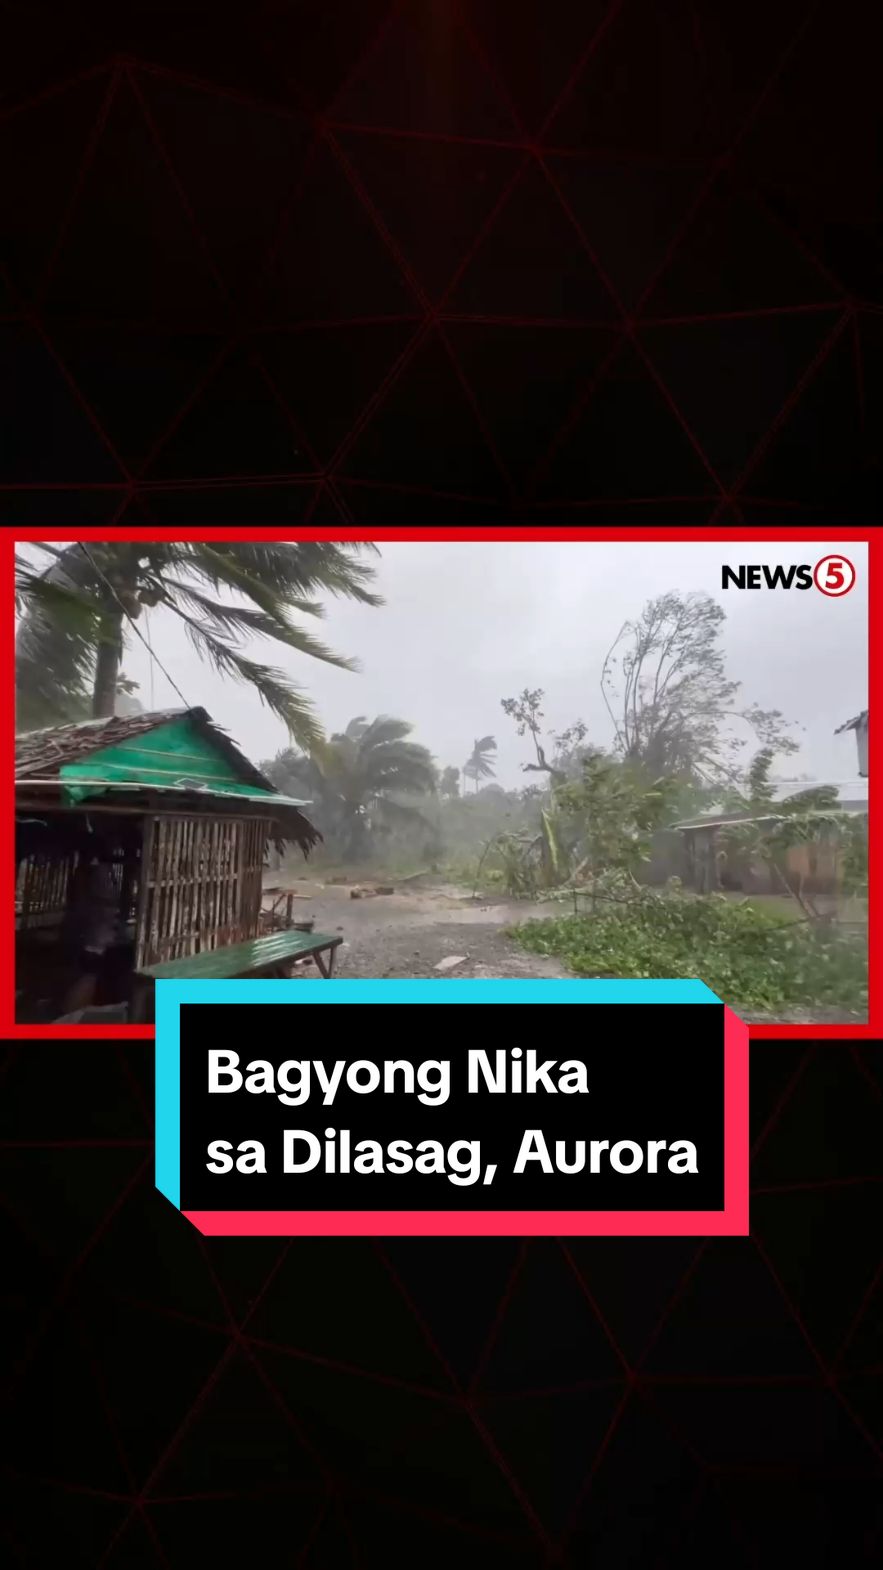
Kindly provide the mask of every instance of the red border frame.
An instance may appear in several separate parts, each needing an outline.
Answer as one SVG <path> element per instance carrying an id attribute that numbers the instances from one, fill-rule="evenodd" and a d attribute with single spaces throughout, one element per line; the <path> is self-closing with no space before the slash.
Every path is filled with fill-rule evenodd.
<path id="1" fill-rule="evenodd" d="M 343 528 L 336 525 L 328 527 L 236 528 L 187 528 L 174 531 L 183 540 L 234 541 L 246 536 L 258 540 L 319 540 L 384 542 L 403 541 L 569 542 L 590 541 L 653 542 L 724 541 L 785 542 L 792 540 L 830 544 L 840 537 L 844 545 L 862 542 L 867 547 L 869 582 L 869 707 L 873 703 L 883 662 L 883 637 L 873 614 L 876 545 L 873 529 L 860 527 L 834 528 L 772 527 L 767 528 L 522 526 L 473 528 L 461 527 Z M 0 1030 L 7 1039 L 87 1039 L 106 1038 L 154 1039 L 152 1026 L 63 1026 L 14 1024 L 14 909 L 11 900 L 0 905 Z M 878 1006 L 876 980 L 878 962 L 883 961 L 883 944 L 873 898 L 869 905 L 869 1020 L 867 1024 L 751 1025 L 750 1039 L 873 1039 L 883 1035 L 883 1010 Z M 9 616 L 0 662 L 0 675 L 6 678 L 8 721 L 2 727 L 0 780 L 0 852 L 10 887 L 14 862 L 14 705 L 15 621 Z M 155 528 L 117 528 L 97 526 L 85 532 L 73 528 L 7 529 L 0 531 L 0 580 L 13 600 L 15 544 L 48 540 L 149 541 L 172 531 Z M 869 859 L 871 888 L 876 889 L 883 873 L 883 840 L 869 818 Z M 869 739 L 869 756 L 877 762 L 873 734 Z"/>

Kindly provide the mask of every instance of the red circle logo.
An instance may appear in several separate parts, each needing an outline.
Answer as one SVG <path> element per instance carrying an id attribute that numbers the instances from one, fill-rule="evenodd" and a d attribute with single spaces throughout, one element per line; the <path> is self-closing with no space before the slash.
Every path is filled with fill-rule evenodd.
<path id="1" fill-rule="evenodd" d="M 850 560 L 843 555 L 831 554 L 820 559 L 814 568 L 813 579 L 815 586 L 824 594 L 830 597 L 842 597 L 852 589 L 856 580 L 856 571 Z"/>

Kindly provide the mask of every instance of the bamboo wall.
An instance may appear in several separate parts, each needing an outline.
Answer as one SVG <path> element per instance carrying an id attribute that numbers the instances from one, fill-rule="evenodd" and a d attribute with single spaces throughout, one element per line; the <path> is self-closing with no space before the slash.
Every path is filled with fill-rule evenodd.
<path id="1" fill-rule="evenodd" d="M 70 888 L 77 863 L 77 852 L 72 852 L 61 858 L 50 851 L 41 851 L 23 859 L 18 865 L 16 883 L 16 927 L 21 931 L 60 924 L 66 912 Z"/>
<path id="2" fill-rule="evenodd" d="M 22 932 L 41 927 L 61 926 L 72 914 L 71 902 L 81 861 L 80 854 L 75 850 L 59 855 L 55 849 L 34 852 L 21 860 L 17 867 L 16 886 L 16 928 Z M 119 894 L 122 906 L 124 884 L 126 880 L 126 866 L 124 854 L 119 852 L 111 868 L 112 882 Z"/>
<path id="3" fill-rule="evenodd" d="M 240 817 L 164 815 L 146 819 L 138 914 L 136 968 L 197 954 L 259 935 L 263 868 L 270 820 Z"/>

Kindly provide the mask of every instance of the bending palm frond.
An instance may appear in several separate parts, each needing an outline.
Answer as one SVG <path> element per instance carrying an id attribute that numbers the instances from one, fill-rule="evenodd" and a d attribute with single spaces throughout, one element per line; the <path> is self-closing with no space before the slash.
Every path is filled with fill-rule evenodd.
<path id="1" fill-rule="evenodd" d="M 288 791 L 301 790 L 308 792 L 316 808 L 316 821 L 327 838 L 337 838 L 344 853 L 356 857 L 365 851 L 369 833 L 369 818 L 379 816 L 391 824 L 432 827 L 419 809 L 400 800 L 401 796 L 433 794 L 436 786 L 436 769 L 428 749 L 407 739 L 414 727 L 391 716 L 377 716 L 372 722 L 359 715 L 343 730 L 313 748 L 309 757 L 288 748 L 263 767 L 276 785 Z"/>
<path id="2" fill-rule="evenodd" d="M 307 746 L 317 746 L 322 740 L 322 729 L 311 703 L 279 670 L 250 660 L 227 641 L 221 639 L 178 609 L 177 614 L 185 624 L 189 640 L 199 657 L 207 660 L 217 672 L 253 687 L 264 705 L 281 719 L 291 734 L 297 736 Z"/>
<path id="3" fill-rule="evenodd" d="M 366 559 L 374 547 L 326 542 L 184 542 L 161 539 L 145 542 L 82 542 L 57 550 L 49 544 L 36 546 L 53 560 L 42 570 L 22 556 L 17 563 L 16 598 L 20 616 L 16 645 L 16 685 L 20 724 L 48 724 L 82 716 L 84 709 L 97 715 L 113 713 L 126 639 L 145 606 L 161 604 L 181 618 L 194 648 L 223 674 L 255 686 L 261 698 L 287 725 L 292 736 L 310 751 L 320 743 L 321 732 L 309 702 L 283 671 L 248 659 L 241 646 L 253 636 L 272 640 L 297 654 L 348 670 L 358 669 L 356 662 L 331 650 L 293 617 L 321 618 L 325 611 L 315 592 L 347 597 L 372 607 L 383 602 L 370 588 L 375 569 Z"/>
<path id="4" fill-rule="evenodd" d="M 264 611 L 226 605 L 210 600 L 192 587 L 170 580 L 175 597 L 167 602 L 168 608 L 183 619 L 193 621 L 184 615 L 182 606 L 187 603 L 200 612 L 206 625 L 206 631 L 218 631 L 230 640 L 242 641 L 249 636 L 274 639 L 301 653 L 346 670 L 354 671 L 359 668 L 356 661 L 335 654 L 306 630 L 290 622 L 281 613 L 276 617 Z"/>

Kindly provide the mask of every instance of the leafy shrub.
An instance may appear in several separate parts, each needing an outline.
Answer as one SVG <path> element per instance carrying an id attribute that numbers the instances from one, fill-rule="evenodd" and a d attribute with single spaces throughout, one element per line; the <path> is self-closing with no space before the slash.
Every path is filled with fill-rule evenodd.
<path id="1" fill-rule="evenodd" d="M 578 975 L 626 978 L 699 978 L 738 1012 L 838 1011 L 843 1015 L 864 1016 L 867 1008 L 867 943 L 824 923 L 788 922 L 749 903 L 733 903 L 720 896 L 701 898 L 644 890 L 627 899 L 606 903 L 595 916 L 578 915 L 523 923 L 512 933 L 527 950 L 558 957 Z"/>

